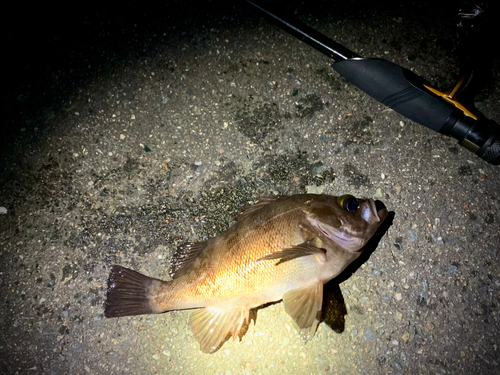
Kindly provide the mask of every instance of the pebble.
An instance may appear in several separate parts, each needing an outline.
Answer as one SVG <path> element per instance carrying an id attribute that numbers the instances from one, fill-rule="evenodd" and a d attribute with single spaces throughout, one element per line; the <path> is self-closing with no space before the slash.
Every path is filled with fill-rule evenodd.
<path id="1" fill-rule="evenodd" d="M 368 328 L 365 333 L 364 337 L 369 341 L 374 342 L 376 341 L 376 335 Z"/>
<path id="2" fill-rule="evenodd" d="M 453 273 L 457 272 L 458 268 L 457 266 L 453 265 L 451 265 L 448 270 L 450 272 L 448 273 Z"/>
<path id="3" fill-rule="evenodd" d="M 324 192 L 325 188 L 324 186 L 308 185 L 306 187 L 306 192 L 309 194 L 321 194 Z"/>
<path id="4" fill-rule="evenodd" d="M 409 336 L 410 337 L 408 332 L 406 330 L 402 336 L 402 338 L 405 342 L 405 343 L 409 340 Z"/>
<path id="5" fill-rule="evenodd" d="M 153 357 L 153 359 L 157 360 L 161 357 L 157 354 L 155 354 L 151 357 Z"/>
<path id="6" fill-rule="evenodd" d="M 443 239 L 440 232 L 437 232 L 432 235 L 433 240 L 436 245 L 442 245 L 444 244 Z"/>
<path id="7" fill-rule="evenodd" d="M 2 206 L 1 208 L 0 206 L 0 214 L 7 214 L 7 210 L 6 208 Z"/>
<path id="8" fill-rule="evenodd" d="M 402 299 L 402 297 L 401 293 L 396 293 L 395 296 L 395 298 L 397 301 L 401 301 Z"/>
<path id="9" fill-rule="evenodd" d="M 410 238 L 412 242 L 416 242 L 418 240 L 418 236 L 414 231 L 410 230 L 407 232 L 409 232 Z"/>
<path id="10" fill-rule="evenodd" d="M 402 366 L 398 363 L 396 361 L 395 366 L 398 370 L 401 370 L 402 368 Z"/>

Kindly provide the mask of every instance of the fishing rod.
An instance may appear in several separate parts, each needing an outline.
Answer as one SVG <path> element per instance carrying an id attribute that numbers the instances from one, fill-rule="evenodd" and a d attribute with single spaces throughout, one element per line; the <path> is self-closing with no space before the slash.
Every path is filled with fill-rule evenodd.
<path id="1" fill-rule="evenodd" d="M 466 54 L 468 48 L 477 49 L 478 32 L 485 32 L 491 23 L 486 4 L 466 3 L 459 13 L 458 33 L 464 38 L 459 48 L 461 55 L 462 70 L 460 78 L 450 90 L 441 90 L 434 88 L 422 78 L 411 71 L 387 60 L 378 58 L 364 58 L 293 17 L 268 4 L 264 5 L 253 0 L 244 0 L 267 19 L 292 35 L 305 42 L 334 60 L 332 68 L 360 89 L 380 102 L 406 117 L 437 132 L 457 139 L 460 144 L 484 160 L 494 165 L 500 165 L 500 125 L 480 113 L 474 106 L 473 100 L 481 87 L 480 78 L 484 84 L 487 59 L 483 59 L 484 54 Z"/>

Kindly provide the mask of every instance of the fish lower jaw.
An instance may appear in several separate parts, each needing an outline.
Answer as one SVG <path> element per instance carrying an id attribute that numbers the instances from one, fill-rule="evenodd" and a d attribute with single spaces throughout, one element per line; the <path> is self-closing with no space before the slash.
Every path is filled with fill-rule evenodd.
<path id="1" fill-rule="evenodd" d="M 334 235 L 332 239 L 332 240 L 344 249 L 350 252 L 357 252 L 363 249 L 364 244 L 362 239 L 342 233 L 339 235 Z"/>

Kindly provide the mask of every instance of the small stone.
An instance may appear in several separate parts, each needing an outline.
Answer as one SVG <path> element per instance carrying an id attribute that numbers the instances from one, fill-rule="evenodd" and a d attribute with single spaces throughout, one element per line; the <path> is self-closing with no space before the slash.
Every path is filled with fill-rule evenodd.
<path id="1" fill-rule="evenodd" d="M 398 363 L 396 361 L 395 366 L 397 369 L 397 370 L 401 370 L 402 368 L 402 366 Z"/>
<path id="2" fill-rule="evenodd" d="M 375 193 L 374 196 L 376 198 L 381 198 L 383 197 L 381 188 L 378 188 Z"/>
<path id="3" fill-rule="evenodd" d="M 124 134 L 120 134 L 120 139 L 123 140 L 126 138 Z"/>
<path id="4" fill-rule="evenodd" d="M 450 272 L 448 273 L 453 273 L 457 272 L 458 268 L 457 266 L 453 265 L 451 265 L 448 270 Z"/>
<path id="5" fill-rule="evenodd" d="M 427 325 L 427 326 L 429 329 L 430 330 L 434 330 L 435 326 L 434 327 L 433 323 L 428 322 Z"/>
<path id="6" fill-rule="evenodd" d="M 365 333 L 364 337 L 369 341 L 374 342 L 376 341 L 376 335 L 368 328 Z"/>
<path id="7" fill-rule="evenodd" d="M 392 340 L 392 342 L 391 343 L 396 346 L 400 345 L 398 344 L 400 343 L 396 340 Z"/>
<path id="8" fill-rule="evenodd" d="M 397 249 L 402 250 L 403 250 L 403 238 L 401 237 L 397 237 L 395 240 L 394 245 L 395 245 Z"/>
<path id="9" fill-rule="evenodd" d="M 405 343 L 409 340 L 409 336 L 410 337 L 408 332 L 406 330 L 402 336 L 402 338 L 405 342 Z"/>
<path id="10" fill-rule="evenodd" d="M 394 185 L 394 189 L 398 195 L 401 191 L 401 187 L 400 185 L 396 185 L 395 187 Z"/>
<path id="11" fill-rule="evenodd" d="M 0 207 L 0 214 L 7 214 L 7 210 L 6 207 L 2 207 L 4 206 Z"/>
<path id="12" fill-rule="evenodd" d="M 308 185 L 306 187 L 306 192 L 309 194 L 321 194 L 323 193 L 325 189 L 324 186 Z"/>
<path id="13" fill-rule="evenodd" d="M 412 242 L 417 242 L 418 238 L 418 236 L 414 231 L 410 230 L 407 232 L 409 232 L 410 238 Z"/>
<path id="14" fill-rule="evenodd" d="M 433 242 L 437 245 L 443 245 L 444 243 L 443 239 L 440 232 L 435 232 L 437 233 L 432 234 Z"/>
<path id="15" fill-rule="evenodd" d="M 402 300 L 402 296 L 401 293 L 395 293 L 395 298 L 397 301 L 401 301 Z"/>
<path id="16" fill-rule="evenodd" d="M 153 357 L 153 359 L 157 360 L 161 357 L 157 354 L 155 354 L 151 357 Z"/>

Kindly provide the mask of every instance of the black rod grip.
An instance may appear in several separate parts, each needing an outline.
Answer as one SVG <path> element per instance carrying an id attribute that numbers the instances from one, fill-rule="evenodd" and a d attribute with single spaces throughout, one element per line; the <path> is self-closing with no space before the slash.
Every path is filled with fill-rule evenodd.
<path id="1" fill-rule="evenodd" d="M 364 92 L 406 117 L 433 130 L 458 139 L 459 143 L 490 163 L 496 165 L 500 164 L 500 129 L 497 124 L 490 120 L 483 119 L 475 120 L 467 116 L 451 104 L 436 96 L 423 86 L 425 82 L 418 76 L 412 72 L 384 59 L 366 58 L 354 58 L 334 63 L 331 67 Z M 476 127 L 479 131 L 475 131 Z"/>

